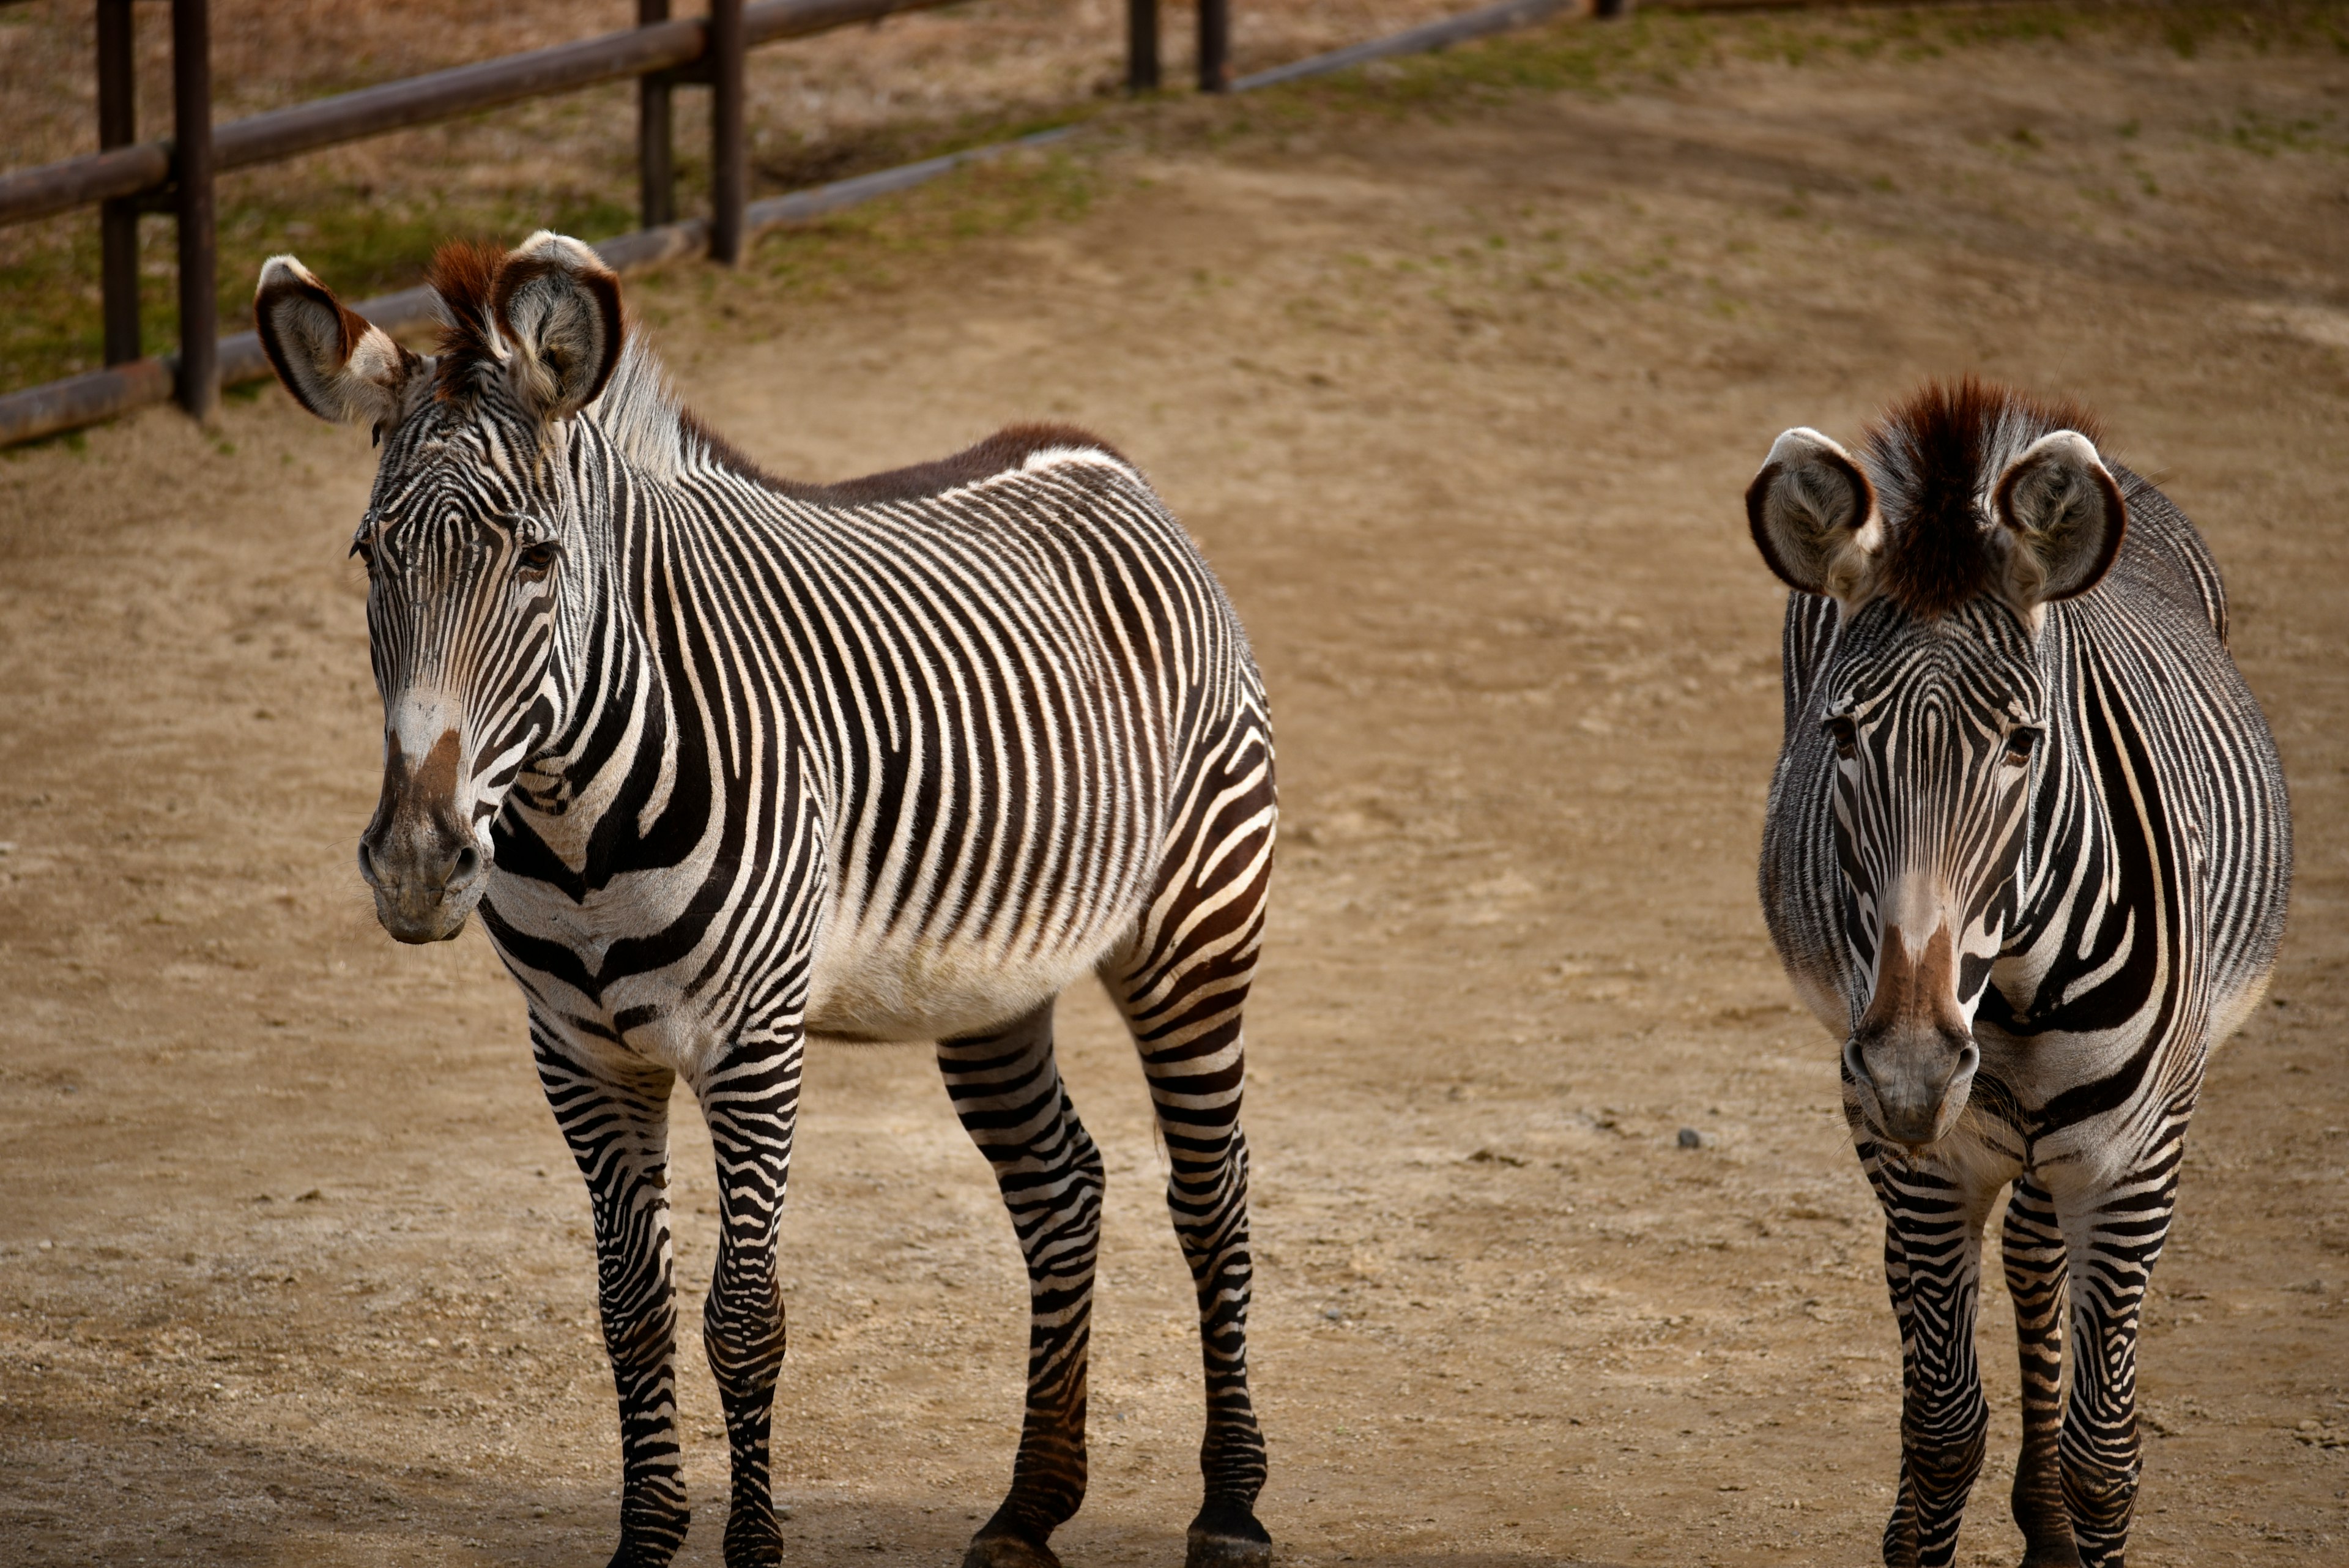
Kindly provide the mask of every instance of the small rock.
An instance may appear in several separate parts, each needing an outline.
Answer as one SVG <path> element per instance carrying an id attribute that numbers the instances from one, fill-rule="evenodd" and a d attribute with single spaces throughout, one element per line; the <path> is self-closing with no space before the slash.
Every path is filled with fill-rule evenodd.
<path id="1" fill-rule="evenodd" d="M 1322 1315 L 1327 1319 L 1333 1322 L 1344 1322 L 1344 1314 L 1339 1307 L 1331 1306 L 1324 1309 Z"/>
<path id="2" fill-rule="evenodd" d="M 1704 1143 L 1703 1135 L 1696 1128 L 1684 1127 L 1678 1130 L 1677 1138 L 1678 1147 L 1684 1149 L 1692 1149 L 1702 1147 Z"/>

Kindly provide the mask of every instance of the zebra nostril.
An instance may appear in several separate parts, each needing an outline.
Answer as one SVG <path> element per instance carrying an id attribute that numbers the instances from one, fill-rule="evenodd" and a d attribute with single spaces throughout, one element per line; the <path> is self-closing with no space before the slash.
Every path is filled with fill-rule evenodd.
<path id="1" fill-rule="evenodd" d="M 481 867 L 481 858 L 476 848 L 468 845 L 459 852 L 449 877 L 449 887 L 458 887 L 468 884 L 474 879 Z"/>
<path id="2" fill-rule="evenodd" d="M 1858 1036 L 1856 1034 L 1847 1039 L 1843 1052 L 1843 1063 L 1847 1074 L 1856 1081 L 1867 1085 L 1872 1082 L 1865 1065 Z"/>
<path id="3" fill-rule="evenodd" d="M 363 837 L 358 843 L 357 854 L 358 867 L 363 879 L 371 887 L 379 886 L 380 878 L 369 844 Z"/>

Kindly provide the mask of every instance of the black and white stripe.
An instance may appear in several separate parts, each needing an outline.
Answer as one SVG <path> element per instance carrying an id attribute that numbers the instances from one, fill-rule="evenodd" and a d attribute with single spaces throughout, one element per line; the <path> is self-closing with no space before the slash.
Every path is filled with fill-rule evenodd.
<path id="1" fill-rule="evenodd" d="M 1788 431 L 1748 496 L 1764 557 L 1795 588 L 1785 619 L 1785 740 L 1771 793 L 1761 864 L 1761 899 L 1796 990 L 1845 1046 L 1845 1100 L 1857 1149 L 1887 1214 L 1887 1275 L 1903 1340 L 1905 1390 L 1899 1498 L 1883 1540 L 1889 1564 L 1949 1563 L 1988 1422 L 1973 1351 L 1982 1232 L 2002 1186 L 2011 1183 L 2002 1253 L 2020 1331 L 2025 1437 L 2013 1499 L 2031 1563 L 2119 1564 L 2138 1482 L 2135 1348 L 2147 1280 L 2168 1231 L 2186 1132 L 2209 1050 L 2257 1004 L 2280 942 L 2291 867 L 2288 807 L 2273 741 L 2227 651 L 2223 588 L 2201 538 L 2152 484 L 2095 454 L 2081 415 L 1971 382 L 1926 391 L 1878 426 L 1857 458 L 1811 431 Z"/>
<path id="2" fill-rule="evenodd" d="M 1251 1511 L 1266 1469 L 1245 1364 L 1250 1281 L 1240 1023 L 1261 940 L 1276 820 L 1271 739 L 1262 686 L 1234 612 L 1187 536 L 1130 464 L 1080 431 L 1013 430 L 947 462 L 823 489 L 763 476 L 677 410 L 584 246 L 542 235 L 514 254 L 444 255 L 436 277 L 455 323 L 441 357 L 350 382 L 388 358 L 290 261 L 265 274 L 259 312 L 289 387 L 318 411 L 378 422 L 385 452 L 360 545 L 371 561 L 370 621 L 391 742 L 372 878 L 388 927 L 411 940 L 452 933 L 469 896 L 527 1001 L 541 1078 L 594 1198 L 603 1321 L 619 1393 L 625 1484 L 619 1563 L 665 1563 L 687 1529 L 676 1435 L 666 1135 L 667 1098 L 680 1078 L 698 1099 L 716 1146 L 723 1232 L 702 1334 L 726 1408 L 733 1469 L 728 1563 L 778 1561 L 769 1470 L 770 1412 L 785 1343 L 775 1259 L 806 1039 L 935 1040 L 954 1108 L 994 1169 L 1029 1266 L 1032 1318 L 1026 1421 L 1009 1495 L 970 1546 L 973 1564 L 1051 1563 L 1048 1537 L 1082 1499 L 1087 1342 L 1103 1176 L 1052 1060 L 1053 998 L 1097 972 L 1130 1021 L 1172 1162 L 1168 1202 L 1199 1296 L 1208 1414 L 1193 1564 L 1267 1563 L 1269 1542 Z M 446 801 L 429 795 L 434 755 L 450 763 Z M 460 858 L 488 861 L 476 892 Z"/>

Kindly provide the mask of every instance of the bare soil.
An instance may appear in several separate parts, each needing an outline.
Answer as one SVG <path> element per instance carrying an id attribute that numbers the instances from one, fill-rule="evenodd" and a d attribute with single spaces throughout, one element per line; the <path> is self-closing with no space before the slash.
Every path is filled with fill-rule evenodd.
<path id="1" fill-rule="evenodd" d="M 2330 44 L 2174 47 L 2127 17 L 2024 28 L 2006 11 L 1916 45 L 1884 20 L 1650 24 L 1655 58 L 1574 91 L 1492 87 L 1538 39 L 1264 100 L 1160 109 L 1045 168 L 974 173 L 858 227 L 774 242 L 740 275 L 688 267 L 630 285 L 694 403 L 771 466 L 823 479 L 942 454 L 1014 418 L 1080 419 L 1142 462 L 1198 535 L 1247 618 L 1275 696 L 1286 809 L 1276 929 L 1250 1020 L 1259 1274 L 1254 1357 L 1274 1473 L 1261 1510 L 1290 1565 L 1869 1562 L 1897 1466 L 1898 1361 L 1873 1210 L 1836 1109 L 1835 1046 L 1790 1001 L 1754 909 L 1750 871 L 1777 725 L 1777 593 L 1745 540 L 1737 497 L 1775 433 L 1796 422 L 1844 433 L 1923 375 L 1971 369 L 2085 400 L 2205 530 L 2230 578 L 2238 655 L 2282 740 L 2301 833 L 2296 909 L 2272 1002 L 2214 1062 L 2142 1348 L 2147 1455 L 2135 1563 L 2337 1563 L 2349 1545 L 2349 665 L 2348 58 Z M 312 423 L 274 389 L 201 431 L 164 410 L 0 462 L 0 1563 L 600 1563 L 614 1530 L 616 1441 L 583 1191 L 532 1078 L 519 1002 L 481 940 L 398 950 L 376 929 L 349 860 L 379 766 L 358 576 L 342 555 L 372 469 L 364 438 Z M 795 1562 L 947 1564 L 1008 1477 L 1019 1407 L 1024 1296 L 1008 1224 L 919 1048 L 839 1048 L 814 1057 L 786 1240 L 792 1346 L 776 1430 Z M 1058 1543 L 1070 1564 L 1174 1563 L 1195 1491 L 1197 1354 L 1138 1074 L 1105 1002 L 1064 1005 L 1066 1069 L 1112 1173 L 1095 1345 L 1093 1492 Z M 1996 1427 L 1961 1555 L 2011 1563 L 2021 1546 L 2003 1509 L 2017 1428 L 2008 1310 L 1992 1268 L 1982 1335 Z M 698 1526 L 682 1562 L 717 1563 L 724 1452 L 714 1389 L 690 1345 L 681 1391 Z M 714 1241 L 706 1139 L 682 1110 L 677 1181 L 681 1274 L 698 1294 Z"/>

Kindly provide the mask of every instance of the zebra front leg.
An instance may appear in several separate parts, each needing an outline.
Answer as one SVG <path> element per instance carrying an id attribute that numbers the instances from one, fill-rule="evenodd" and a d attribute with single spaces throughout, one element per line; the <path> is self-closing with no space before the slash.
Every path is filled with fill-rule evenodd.
<path id="1" fill-rule="evenodd" d="M 588 1186 L 596 1236 L 599 1310 L 617 1392 L 623 1464 L 621 1538 L 610 1568 L 659 1568 L 667 1563 L 686 1535 L 689 1513 L 678 1469 L 674 1370 L 676 1320 L 667 1202 L 667 1101 L 675 1075 L 608 1043 L 568 1038 L 533 1011 L 532 1031 L 535 1060 L 546 1096 Z"/>
<path id="2" fill-rule="evenodd" d="M 943 1041 L 937 1049 L 945 1082 L 957 1116 L 990 1164 L 1013 1222 L 1030 1278 L 1031 1320 L 1028 1388 L 1022 1433 L 1009 1493 L 969 1543 L 964 1568 L 1059 1568 L 1048 1538 L 1081 1503 L 1087 1479 L 1085 1431 L 1090 1314 L 1101 1226 L 1103 1163 L 1064 1090 L 1052 1051 L 1052 1005 L 1049 1002 L 999 1033 Z"/>
<path id="3" fill-rule="evenodd" d="M 1160 888 L 1130 946 L 1102 967 L 1102 978 L 1124 1015 L 1142 1059 L 1169 1161 L 1166 1196 L 1176 1235 L 1194 1281 L 1201 1326 L 1206 1409 L 1202 1451 L 1203 1504 L 1188 1531 L 1186 1568 L 1268 1568 L 1273 1543 L 1253 1510 L 1267 1477 L 1267 1452 L 1247 1386 L 1247 1323 L 1254 1280 L 1248 1215 L 1248 1157 L 1240 1120 L 1245 1069 L 1242 1018 L 1262 937 L 1275 824 L 1270 758 L 1259 731 L 1236 736 L 1211 776 L 1192 793 L 1202 806 L 1173 837 Z"/>
<path id="4" fill-rule="evenodd" d="M 2077 1214 L 2065 1202 L 2064 1222 L 2070 1274 L 2070 1393 L 2059 1440 L 2062 1492 L 2080 1562 L 2087 1568 L 2121 1568 L 2140 1475 L 2141 1446 L 2136 1413 L 2137 1346 L 2146 1291 L 2173 1215 L 2178 1142 L 2172 1142 L 2166 1160 L 2127 1187 L 2101 1195 L 2101 1201 Z M 2174 1124 L 2181 1140 L 2185 1122 L 2181 1116 Z"/>
<path id="5" fill-rule="evenodd" d="M 1975 1348 L 1982 1237 L 1989 1194 L 1971 1192 L 1962 1179 L 1930 1159 L 1902 1158 L 1878 1147 L 1869 1173 L 1887 1213 L 1887 1279 L 1903 1339 L 1902 1467 L 1899 1498 L 1882 1545 L 1888 1568 L 1941 1568 L 1952 1562 L 1966 1501 L 1984 1459 L 1989 1417 Z"/>
<path id="6" fill-rule="evenodd" d="M 778 1231 L 786 1192 L 803 1059 L 803 1037 L 795 1027 L 786 1033 L 738 1043 L 694 1084 L 714 1147 L 721 1218 L 719 1251 L 704 1311 L 704 1345 L 726 1416 L 732 1481 L 723 1553 L 728 1568 L 771 1568 L 781 1561 L 781 1539 L 771 1501 L 771 1415 L 787 1340 L 777 1269 Z"/>
<path id="7" fill-rule="evenodd" d="M 2062 1416 L 2062 1341 L 2066 1271 L 2064 1241 L 2051 1197 L 2027 1178 L 2017 1179 L 2005 1217 L 2002 1250 L 2005 1278 L 2016 1318 L 2021 1376 L 2023 1442 L 2012 1493 L 2013 1516 L 2026 1539 L 2022 1568 L 2077 1568 L 2080 1560 L 2073 1540 L 2062 1484 L 2058 1437 Z"/>

